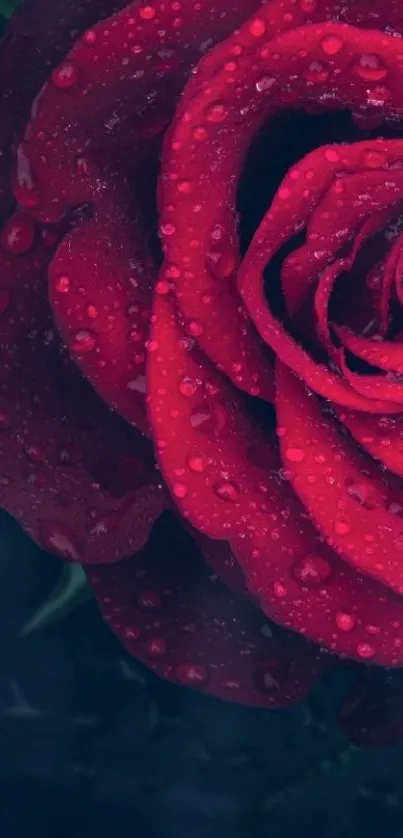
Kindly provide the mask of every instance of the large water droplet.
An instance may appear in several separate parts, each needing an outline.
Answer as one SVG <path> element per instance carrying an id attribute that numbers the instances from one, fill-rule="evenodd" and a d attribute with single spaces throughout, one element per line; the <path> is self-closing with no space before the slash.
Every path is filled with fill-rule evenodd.
<path id="1" fill-rule="evenodd" d="M 97 344 L 97 335 L 89 329 L 79 329 L 72 335 L 71 346 L 71 351 L 78 353 L 87 353 L 93 351 Z"/>
<path id="2" fill-rule="evenodd" d="M 52 80 L 55 86 L 61 89 L 67 89 L 72 87 L 78 80 L 78 69 L 73 63 L 65 63 L 54 69 L 51 75 Z"/>
<path id="3" fill-rule="evenodd" d="M 223 101 L 215 101 L 207 106 L 205 112 L 205 117 L 208 122 L 213 123 L 220 123 L 226 120 L 228 113 L 228 109 L 226 103 Z"/>
<path id="4" fill-rule="evenodd" d="M 385 78 L 388 73 L 388 69 L 384 64 L 380 57 L 374 54 L 367 53 L 361 55 L 355 66 L 355 71 L 364 81 L 379 81 Z"/>
<path id="5" fill-rule="evenodd" d="M 238 499 L 239 495 L 239 488 L 235 482 L 228 480 L 223 480 L 215 484 L 214 489 L 217 496 L 222 500 L 226 502 L 234 502 Z"/>

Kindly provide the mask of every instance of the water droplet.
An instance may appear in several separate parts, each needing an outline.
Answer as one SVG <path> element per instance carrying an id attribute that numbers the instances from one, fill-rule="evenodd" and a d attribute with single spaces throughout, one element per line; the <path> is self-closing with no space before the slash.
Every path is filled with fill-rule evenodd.
<path id="1" fill-rule="evenodd" d="M 192 397 L 198 391 L 199 384 L 196 380 L 189 377 L 190 376 L 184 376 L 180 381 L 178 387 L 180 393 L 184 396 L 188 397 Z"/>
<path id="2" fill-rule="evenodd" d="M 356 625 L 356 618 L 351 614 L 344 612 L 337 612 L 335 616 L 335 621 L 337 626 L 340 630 L 348 633 L 353 630 Z"/>
<path id="3" fill-rule="evenodd" d="M 195 320 L 188 322 L 187 330 L 188 334 L 192 336 L 193 337 L 199 337 L 203 332 L 203 326 L 199 321 Z"/>
<path id="4" fill-rule="evenodd" d="M 138 375 L 135 379 L 131 379 L 126 386 L 129 391 L 138 393 L 142 395 L 145 395 L 147 391 L 147 379 L 145 375 Z"/>
<path id="5" fill-rule="evenodd" d="M 71 285 L 70 284 L 70 280 L 68 276 L 63 274 L 56 278 L 55 282 L 55 286 L 56 290 L 60 293 L 69 293 Z"/>
<path id="6" fill-rule="evenodd" d="M 165 638 L 161 637 L 154 637 L 147 641 L 146 646 L 146 650 L 149 657 L 154 658 L 158 658 L 162 657 L 166 654 L 167 650 L 167 644 Z"/>
<path id="7" fill-rule="evenodd" d="M 295 447 L 290 447 L 285 450 L 285 456 L 289 461 L 294 463 L 298 463 L 302 462 L 305 458 L 305 453 L 302 449 Z"/>
<path id="8" fill-rule="evenodd" d="M 326 160 L 333 163 L 337 162 L 340 160 L 340 156 L 338 152 L 335 148 L 329 147 L 325 149 L 324 155 Z"/>
<path id="9" fill-rule="evenodd" d="M 266 31 L 266 25 L 265 21 L 261 18 L 254 18 L 249 25 L 249 30 L 252 36 L 256 37 L 260 37 L 264 35 Z"/>
<path id="10" fill-rule="evenodd" d="M 372 149 L 365 149 L 362 154 L 362 161 L 364 166 L 371 169 L 383 168 L 386 162 L 386 158 L 385 154 L 379 151 Z"/>
<path id="11" fill-rule="evenodd" d="M 95 348 L 97 344 L 97 335 L 90 330 L 84 329 L 79 329 L 72 335 L 71 346 L 71 351 L 78 353 L 85 353 L 92 352 Z"/>
<path id="12" fill-rule="evenodd" d="M 167 236 L 171 236 L 175 234 L 176 230 L 176 229 L 175 225 L 171 222 L 163 222 L 160 226 L 160 231 L 162 235 Z"/>
<path id="13" fill-rule="evenodd" d="M 152 590 L 148 590 L 143 592 L 138 596 L 137 601 L 139 607 L 147 611 L 160 611 L 162 604 L 160 595 L 156 591 Z"/>
<path id="14" fill-rule="evenodd" d="M 357 481 L 353 479 L 346 480 L 347 491 L 350 496 L 366 509 L 372 510 L 380 506 L 375 488 L 370 484 L 363 481 Z"/>
<path id="15" fill-rule="evenodd" d="M 139 640 L 141 633 L 139 628 L 131 625 L 124 628 L 122 633 L 124 638 L 135 641 Z"/>
<path id="16" fill-rule="evenodd" d="M 310 62 L 307 68 L 304 72 L 304 76 L 307 81 L 312 84 L 319 84 L 324 83 L 328 80 L 330 73 L 329 68 L 321 62 L 314 60 Z"/>
<path id="17" fill-rule="evenodd" d="M 185 663 L 186 664 L 181 664 L 175 667 L 175 675 L 178 681 L 186 685 L 197 685 L 205 683 L 208 679 L 208 671 L 206 667 L 199 664 Z"/>
<path id="18" fill-rule="evenodd" d="M 148 4 L 140 7 L 139 12 L 140 17 L 145 20 L 151 20 L 155 17 L 156 13 L 156 9 L 152 6 Z"/>
<path id="19" fill-rule="evenodd" d="M 204 457 L 200 455 L 191 455 L 188 459 L 188 465 L 191 471 L 193 471 L 197 473 L 201 473 L 205 470 L 206 464 Z"/>
<path id="20" fill-rule="evenodd" d="M 377 55 L 368 53 L 361 55 L 355 66 L 355 71 L 364 81 L 379 81 L 385 78 L 388 73 L 388 69 Z"/>
<path id="21" fill-rule="evenodd" d="M 188 488 L 184 483 L 178 482 L 173 485 L 173 486 L 172 490 L 175 497 L 179 499 L 182 499 L 186 497 L 188 493 Z"/>
<path id="22" fill-rule="evenodd" d="M 318 555 L 313 554 L 310 554 L 298 560 L 294 565 L 292 573 L 295 579 L 304 586 L 314 588 L 322 586 L 331 575 L 331 568 L 329 562 Z"/>
<path id="23" fill-rule="evenodd" d="M 273 592 L 274 596 L 278 599 L 284 599 L 287 595 L 287 590 L 284 584 L 280 581 L 275 581 L 273 584 Z"/>
<path id="24" fill-rule="evenodd" d="M 375 654 L 375 650 L 369 643 L 362 642 L 357 645 L 357 653 L 360 658 L 364 659 L 368 659 L 372 658 Z"/>
<path id="25" fill-rule="evenodd" d="M 73 63 L 65 63 L 54 69 L 51 75 L 52 80 L 56 87 L 63 89 L 71 88 L 78 80 L 78 69 Z"/>
<path id="26" fill-rule="evenodd" d="M 207 106 L 205 113 L 205 117 L 208 122 L 213 123 L 220 123 L 226 120 L 228 113 L 228 109 L 224 101 L 215 101 Z"/>
<path id="27" fill-rule="evenodd" d="M 84 33 L 83 38 L 84 43 L 88 46 L 93 46 L 95 43 L 97 39 L 97 34 L 95 30 L 93 29 L 89 29 Z"/>
<path id="28" fill-rule="evenodd" d="M 267 75 L 263 75 L 256 81 L 255 85 L 257 92 L 265 92 L 271 89 L 276 82 L 275 78 Z"/>
<path id="29" fill-rule="evenodd" d="M 4 226 L 1 235 L 1 243 L 4 249 L 12 255 L 16 256 L 21 255 L 29 251 L 33 245 L 35 233 L 34 226 L 31 221 L 22 219 L 10 219 Z"/>
<path id="30" fill-rule="evenodd" d="M 351 525 L 346 520 L 342 520 L 340 519 L 335 522 L 334 526 L 334 530 L 337 535 L 339 535 L 343 536 L 348 534 L 351 530 Z"/>
<path id="31" fill-rule="evenodd" d="M 333 35 L 329 35 L 322 39 L 321 44 L 323 51 L 328 55 L 332 56 L 338 54 L 342 49 L 344 45 L 342 40 L 337 36 Z"/>
<path id="32" fill-rule="evenodd" d="M 222 500 L 226 502 L 234 502 L 238 499 L 239 495 L 239 488 L 235 482 L 228 480 L 224 480 L 219 482 L 214 486 L 214 490 L 217 496 Z"/>

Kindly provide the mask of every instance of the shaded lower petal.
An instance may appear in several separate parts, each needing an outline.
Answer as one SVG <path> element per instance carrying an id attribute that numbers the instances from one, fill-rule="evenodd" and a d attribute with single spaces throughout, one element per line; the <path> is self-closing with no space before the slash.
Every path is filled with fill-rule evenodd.
<path id="1" fill-rule="evenodd" d="M 326 659 L 313 646 L 270 625 L 258 608 L 247 598 L 227 590 L 205 564 L 190 537 L 168 521 L 162 522 L 156 527 L 146 548 L 134 557 L 109 567 L 105 566 L 87 568 L 88 578 L 94 589 L 102 615 L 130 653 L 162 677 L 220 698 L 260 707 L 283 707 L 303 699 L 313 686 L 318 675 L 327 664 Z"/>
<path id="2" fill-rule="evenodd" d="M 248 411 L 247 403 L 190 343 L 181 331 L 172 299 L 161 297 L 155 300 L 152 321 L 152 346 L 148 363 L 148 383 L 150 418 L 161 468 L 176 503 L 185 519 L 210 537 L 228 541 L 243 571 L 248 588 L 266 613 L 277 622 L 306 636 L 342 655 L 383 665 L 401 665 L 403 658 L 403 599 L 384 586 L 356 572 L 324 544 L 289 485 L 286 471 L 278 469 L 273 452 L 276 445 L 270 433 L 264 432 Z"/>
<path id="3" fill-rule="evenodd" d="M 7 226 L 8 242 L 14 252 L 0 251 L 1 288 L 0 385 L 0 455 L 2 466 L 0 482 L 0 504 L 11 513 L 41 546 L 68 559 L 83 562 L 114 561 L 140 548 L 145 542 L 155 520 L 167 506 L 168 500 L 155 465 L 152 448 L 145 439 L 110 410 L 80 375 L 61 344 L 54 326 L 47 298 L 46 266 L 52 255 L 56 234 L 49 230 L 42 231 L 23 214 L 16 214 Z M 22 253 L 21 248 L 27 245 L 30 231 L 32 235 L 30 246 Z"/>

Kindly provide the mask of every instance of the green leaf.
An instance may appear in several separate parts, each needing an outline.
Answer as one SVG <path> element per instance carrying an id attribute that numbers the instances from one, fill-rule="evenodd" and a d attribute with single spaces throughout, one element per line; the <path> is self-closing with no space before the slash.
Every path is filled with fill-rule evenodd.
<path id="1" fill-rule="evenodd" d="M 21 630 L 20 636 L 24 637 L 50 624 L 61 620 L 77 608 L 92 598 L 92 592 L 88 584 L 86 575 L 81 565 L 74 563 L 69 564 L 65 563 L 62 568 L 59 578 L 55 586 L 46 599 Z"/>

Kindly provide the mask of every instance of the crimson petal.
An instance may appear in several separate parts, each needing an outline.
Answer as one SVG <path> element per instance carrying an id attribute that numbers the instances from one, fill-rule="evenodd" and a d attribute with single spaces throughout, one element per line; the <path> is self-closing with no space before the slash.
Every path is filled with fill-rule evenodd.
<path id="1" fill-rule="evenodd" d="M 220 698 L 261 707 L 283 707 L 303 699 L 312 687 L 320 671 L 328 665 L 326 659 L 311 645 L 270 625 L 257 607 L 242 595 L 229 592 L 203 562 L 191 538 L 177 528 L 172 531 L 171 523 L 162 521 L 156 527 L 146 548 L 133 558 L 111 566 L 87 567 L 87 576 L 94 589 L 102 615 L 130 653 L 162 677 Z"/>
<path id="2" fill-rule="evenodd" d="M 11 198 L 9 182 L 13 146 L 28 119 L 33 100 L 45 82 L 49 73 L 69 50 L 77 35 L 99 19 L 112 14 L 126 4 L 128 0 L 88 0 L 84 3 L 79 0 L 64 0 L 60 3 L 53 0 L 24 0 L 15 11 L 6 29 L 5 35 L 1 41 L 0 64 L 0 224 L 5 220 L 11 208 Z"/>
<path id="3" fill-rule="evenodd" d="M 348 439 L 340 434 L 333 418 L 322 414 L 318 401 L 292 373 L 279 363 L 276 369 L 277 394 L 276 401 L 277 418 L 281 429 L 280 443 L 283 460 L 288 470 L 291 483 L 315 524 L 331 546 L 356 569 L 372 576 L 395 590 L 398 594 L 403 594 L 403 520 L 393 511 L 403 497 L 401 489 L 381 474 L 377 465 L 357 451 Z"/>
<path id="4" fill-rule="evenodd" d="M 400 636 L 403 617 L 403 599 L 368 577 L 361 576 L 327 547 L 307 519 L 307 515 L 288 486 L 287 474 L 274 468 L 270 458 L 264 456 L 265 449 L 271 450 L 272 440 L 250 416 L 243 398 L 183 336 L 171 300 L 158 296 L 154 302 L 152 345 L 148 363 L 148 390 L 150 397 L 150 418 L 161 467 L 175 501 L 186 520 L 211 537 L 228 540 L 245 576 L 247 586 L 272 619 L 309 637 L 339 653 L 356 659 L 397 666 L 403 662 L 403 643 Z M 256 456 L 257 446 L 262 450 L 260 457 Z"/>
<path id="5" fill-rule="evenodd" d="M 151 447 L 138 432 L 128 426 L 104 404 L 78 373 L 58 340 L 47 299 L 46 266 L 52 255 L 56 233 L 49 229 L 42 230 L 21 212 L 7 223 L 2 237 L 3 247 L 0 251 L 1 286 L 0 295 L 1 314 L 0 429 L 0 454 L 2 466 L 0 485 L 0 502 L 41 546 L 68 559 L 83 562 L 114 561 L 142 547 L 155 520 L 167 506 L 168 501 L 156 470 Z"/>

